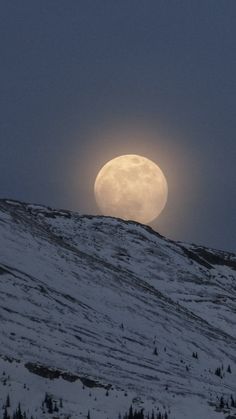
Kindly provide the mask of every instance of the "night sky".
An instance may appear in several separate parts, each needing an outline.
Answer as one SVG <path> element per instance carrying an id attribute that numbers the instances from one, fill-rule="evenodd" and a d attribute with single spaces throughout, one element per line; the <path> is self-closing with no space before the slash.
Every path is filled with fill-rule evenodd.
<path id="1" fill-rule="evenodd" d="M 158 219 L 151 226 L 170 238 L 193 242 L 227 250 L 236 250 L 236 80 L 236 1 L 127 0 L 13 1 L 6 0 L 0 2 L 0 77 L 1 81 L 0 108 L 0 196 L 75 210 L 84 213 L 98 213 L 93 194 L 93 185 L 97 172 L 106 161 L 121 154 L 141 154 L 155 161 L 165 173 L 169 186 L 169 198 L 166 208 Z M 123 132 L 130 133 L 128 140 Z"/>

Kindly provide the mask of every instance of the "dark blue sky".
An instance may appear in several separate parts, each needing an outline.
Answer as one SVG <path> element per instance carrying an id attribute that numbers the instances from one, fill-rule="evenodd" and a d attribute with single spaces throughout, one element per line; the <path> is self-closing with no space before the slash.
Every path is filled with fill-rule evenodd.
<path id="1" fill-rule="evenodd" d="M 236 250 L 236 137 L 236 0 L 221 1 L 209 0 L 184 1 L 170 0 L 109 0 L 31 1 L 5 0 L 0 3 L 0 48 L 1 54 L 0 77 L 1 82 L 0 107 L 0 196 L 35 202 L 92 213 L 98 212 L 93 198 L 93 182 L 98 169 L 110 158 L 127 153 L 143 154 L 157 162 L 165 173 L 169 184 L 169 198 L 167 208 L 152 226 L 169 237 L 232 250 Z M 107 138 L 103 133 L 112 125 L 115 131 L 126 124 L 150 126 L 158 133 L 154 138 L 145 137 L 142 141 Z"/>

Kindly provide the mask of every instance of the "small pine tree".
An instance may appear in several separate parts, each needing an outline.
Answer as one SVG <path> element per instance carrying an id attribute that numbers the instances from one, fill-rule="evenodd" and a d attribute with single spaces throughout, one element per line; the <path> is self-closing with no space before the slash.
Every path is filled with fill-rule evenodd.
<path id="1" fill-rule="evenodd" d="M 91 411 L 88 411 L 87 418 L 87 419 L 91 419 L 90 412 Z"/>
<path id="2" fill-rule="evenodd" d="M 3 417 L 3 419 L 9 419 L 7 408 L 5 405 L 5 407 Z"/>
<path id="3" fill-rule="evenodd" d="M 225 405 L 224 399 L 223 396 L 221 396 L 220 401 L 220 408 L 223 409 Z"/>
<path id="4" fill-rule="evenodd" d="M 129 409 L 128 419 L 133 419 L 134 418 L 132 404 Z"/>
<path id="5" fill-rule="evenodd" d="M 153 354 L 157 356 L 158 355 L 157 348 L 155 346 L 153 353 Z"/>
<path id="6" fill-rule="evenodd" d="M 51 414 L 53 413 L 53 405 L 52 398 L 50 397 L 48 397 L 47 405 L 48 413 Z"/>
<path id="7" fill-rule="evenodd" d="M 10 407 L 10 398 L 8 393 L 6 401 L 6 406 L 7 408 Z"/>
<path id="8" fill-rule="evenodd" d="M 21 405 L 19 402 L 17 412 L 18 417 L 16 418 L 18 419 L 22 419 L 23 417 L 21 410 Z"/>
<path id="9" fill-rule="evenodd" d="M 63 402 L 61 397 L 59 403 L 60 408 L 63 408 Z"/>
<path id="10" fill-rule="evenodd" d="M 58 412 L 59 411 L 56 400 L 54 403 L 54 412 Z"/>
<path id="11" fill-rule="evenodd" d="M 227 372 L 231 374 L 232 373 L 230 365 L 228 365 Z"/>
<path id="12" fill-rule="evenodd" d="M 222 378 L 221 369 L 219 366 L 217 369 L 216 367 L 215 374 L 216 375 L 221 378 Z"/>

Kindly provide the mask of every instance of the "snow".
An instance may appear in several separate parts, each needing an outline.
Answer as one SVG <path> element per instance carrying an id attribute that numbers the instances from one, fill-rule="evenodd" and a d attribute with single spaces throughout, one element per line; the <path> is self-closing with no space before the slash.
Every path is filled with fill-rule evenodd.
<path id="1" fill-rule="evenodd" d="M 173 242 L 162 237 L 145 226 L 108 217 L 81 216 L 72 212 L 52 209 L 38 205 L 32 205 L 1 200 L 0 205 L 0 216 L 1 356 L 11 357 L 15 361 L 11 363 L 2 358 L 0 366 L 10 375 L 11 392 L 16 404 L 20 401 L 39 419 L 44 417 L 41 406 L 46 390 L 55 396 L 56 401 L 63 397 L 65 414 L 70 414 L 72 418 L 85 417 L 89 407 L 92 418 L 113 418 L 128 409 L 133 399 L 138 398 L 138 405 L 150 411 L 158 408 L 170 411 L 169 419 L 211 419 L 224 417 L 223 413 L 214 409 L 218 398 L 223 396 L 227 399 L 236 392 L 235 376 L 236 370 L 236 321 L 235 286 L 236 272 L 226 261 L 235 261 L 235 255 L 208 249 L 210 253 L 220 258 L 220 264 L 213 264 L 199 257 L 199 247 Z M 77 375 L 78 379 L 73 384 L 63 379 L 49 380 L 29 372 L 24 365 L 28 362 L 62 370 Z M 110 384 L 113 388 L 106 397 L 104 388 L 83 389 L 82 380 L 85 376 L 105 386 Z M 214 371 L 223 364 L 223 378 L 216 376 Z M 6 386 L 2 386 L 2 404 L 6 395 Z M 198 351 L 198 359 L 192 358 L 192 353 Z M 230 363 L 233 374 L 226 372 Z M 158 355 L 153 354 L 156 347 Z"/>

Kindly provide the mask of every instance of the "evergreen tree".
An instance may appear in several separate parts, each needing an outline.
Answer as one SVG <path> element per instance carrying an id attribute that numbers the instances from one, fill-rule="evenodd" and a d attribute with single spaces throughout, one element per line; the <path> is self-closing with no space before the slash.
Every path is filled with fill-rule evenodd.
<path id="1" fill-rule="evenodd" d="M 216 367 L 215 374 L 216 375 L 221 378 L 222 378 L 221 369 L 219 366 L 217 369 Z"/>
<path id="2" fill-rule="evenodd" d="M 220 408 L 223 409 L 225 405 L 224 399 L 223 396 L 221 396 L 220 401 Z"/>
<path id="3" fill-rule="evenodd" d="M 133 419 L 134 418 L 132 404 L 129 409 L 129 412 L 128 419 Z"/>
<path id="4" fill-rule="evenodd" d="M 59 411 L 56 400 L 54 403 L 54 412 L 58 412 Z"/>
<path id="5" fill-rule="evenodd" d="M 45 393 L 45 397 L 44 400 L 43 405 L 45 405 L 49 414 L 52 414 L 53 412 L 53 407 L 54 409 L 52 398 L 48 393 Z"/>
<path id="6" fill-rule="evenodd" d="M 232 372 L 231 369 L 230 365 L 228 365 L 227 372 L 230 373 Z"/>
<path id="7" fill-rule="evenodd" d="M 3 417 L 3 419 L 9 419 L 7 408 L 5 405 L 5 407 Z"/>
<path id="8" fill-rule="evenodd" d="M 21 409 L 21 405 L 19 402 L 17 412 L 17 419 L 23 419 L 23 417 Z"/>
<path id="9" fill-rule="evenodd" d="M 54 413 L 53 412 L 53 405 L 51 396 L 48 400 L 48 405 L 47 406 L 49 415 L 50 414 Z"/>
<path id="10" fill-rule="evenodd" d="M 8 393 L 6 401 L 6 406 L 7 408 L 10 407 L 10 398 Z"/>

